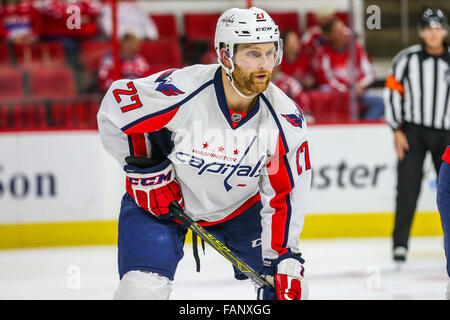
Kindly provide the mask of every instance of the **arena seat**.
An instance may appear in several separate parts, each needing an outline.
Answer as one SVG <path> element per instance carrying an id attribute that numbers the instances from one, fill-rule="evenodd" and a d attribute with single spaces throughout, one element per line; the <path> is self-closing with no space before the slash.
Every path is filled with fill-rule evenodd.
<path id="1" fill-rule="evenodd" d="M 111 43 L 108 41 L 85 41 L 81 42 L 80 61 L 83 67 L 88 70 L 96 70 L 100 61 L 105 54 L 111 49 Z"/>
<path id="2" fill-rule="evenodd" d="M 176 18 L 174 14 L 149 14 L 150 18 L 153 20 L 157 27 L 159 39 L 178 39 L 178 32 Z"/>
<path id="3" fill-rule="evenodd" d="M 186 39 L 189 41 L 209 41 L 214 39 L 215 30 L 220 13 L 184 13 L 184 27 Z"/>
<path id="4" fill-rule="evenodd" d="M 45 128 L 47 124 L 46 121 L 46 115 L 45 104 L 42 102 L 36 102 L 28 101 L 23 103 L 19 106 L 15 106 L 22 109 L 21 112 L 22 119 L 21 124 L 24 128 L 31 129 L 41 129 Z"/>
<path id="5" fill-rule="evenodd" d="M 5 43 L 0 43 L 0 67 L 10 66 L 9 53 L 9 49 L 7 44 Z"/>
<path id="6" fill-rule="evenodd" d="M 66 103 L 61 102 L 57 101 L 53 101 L 53 102 L 50 109 L 50 125 L 57 128 L 60 127 L 68 127 L 68 126 L 70 115 L 68 112 L 68 108 Z"/>
<path id="7" fill-rule="evenodd" d="M 163 65 L 172 66 L 170 65 L 178 66 L 182 65 L 181 47 L 178 40 L 170 40 L 166 40 L 150 41 L 142 41 L 140 49 L 140 53 L 147 61 L 151 67 L 158 65 Z"/>
<path id="8" fill-rule="evenodd" d="M 307 91 L 309 92 L 305 92 L 309 100 L 309 108 L 312 116 L 319 122 L 325 122 L 350 121 L 350 97 L 349 93 L 337 92 Z"/>
<path id="9" fill-rule="evenodd" d="M 10 127 L 9 112 L 9 106 L 6 104 L 1 104 L 0 107 L 0 129 L 5 129 Z"/>
<path id="10" fill-rule="evenodd" d="M 22 75 L 22 71 L 17 69 L 11 68 L 0 68 L 0 100 L 16 99 L 20 99 L 25 96 L 25 92 L 23 84 Z"/>
<path id="11" fill-rule="evenodd" d="M 29 45 L 15 45 L 13 51 L 16 64 L 23 67 L 28 67 L 36 65 L 62 65 L 66 64 L 64 49 L 61 43 L 57 42 L 40 42 L 36 43 L 33 43 Z"/>
<path id="12" fill-rule="evenodd" d="M 74 76 L 72 70 L 68 67 L 60 67 L 56 68 L 33 68 L 28 71 L 30 94 L 35 97 L 42 98 L 55 98 L 74 97 L 77 93 Z"/>
<path id="13" fill-rule="evenodd" d="M 183 19 L 185 47 L 185 59 L 194 63 L 198 63 L 201 58 L 209 49 L 214 40 L 215 30 L 220 13 L 188 13 L 190 12 L 184 14 Z"/>
<path id="14" fill-rule="evenodd" d="M 269 14 L 277 25 L 279 26 L 279 30 L 281 34 L 286 31 L 288 30 L 292 30 L 296 32 L 299 36 L 301 34 L 300 23 L 300 18 L 297 12 L 269 12 Z"/>
<path id="15" fill-rule="evenodd" d="M 16 128 L 21 128 L 25 127 L 25 118 L 23 114 L 23 110 L 22 105 L 21 103 L 16 103 L 14 104 L 13 104 L 10 110 L 11 110 L 11 127 Z"/>
<path id="16" fill-rule="evenodd" d="M 307 12 L 306 15 L 306 27 L 308 28 L 317 25 L 318 23 L 317 21 L 315 12 Z M 346 11 L 336 11 L 335 14 L 335 16 L 342 20 L 348 27 L 349 24 L 349 13 Z"/>

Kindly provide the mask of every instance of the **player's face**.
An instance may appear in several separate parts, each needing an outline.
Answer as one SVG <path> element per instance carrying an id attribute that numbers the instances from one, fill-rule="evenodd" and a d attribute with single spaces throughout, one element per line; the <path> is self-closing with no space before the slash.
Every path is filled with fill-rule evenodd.
<path id="1" fill-rule="evenodd" d="M 235 68 L 233 76 L 236 87 L 242 92 L 249 95 L 265 91 L 270 82 L 272 72 L 277 56 L 277 52 L 274 43 L 262 43 L 260 44 L 242 44 L 238 45 L 237 50 L 233 57 Z"/>
<path id="2" fill-rule="evenodd" d="M 447 30 L 445 28 L 441 27 L 432 27 L 426 26 L 421 32 L 421 36 L 427 46 L 434 47 L 438 47 L 442 45 L 445 38 L 447 34 Z"/>

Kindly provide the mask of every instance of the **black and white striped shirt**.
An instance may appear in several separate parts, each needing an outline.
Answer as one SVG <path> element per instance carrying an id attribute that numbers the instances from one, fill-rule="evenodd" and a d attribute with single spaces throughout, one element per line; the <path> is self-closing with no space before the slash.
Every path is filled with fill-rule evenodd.
<path id="1" fill-rule="evenodd" d="M 389 72 L 384 91 L 385 113 L 385 117 L 388 124 L 394 129 L 398 129 L 405 122 L 438 129 L 450 130 L 450 49 L 446 46 L 443 54 L 439 56 L 431 56 L 424 49 L 422 45 L 414 45 L 403 50 L 394 57 L 392 66 Z"/>

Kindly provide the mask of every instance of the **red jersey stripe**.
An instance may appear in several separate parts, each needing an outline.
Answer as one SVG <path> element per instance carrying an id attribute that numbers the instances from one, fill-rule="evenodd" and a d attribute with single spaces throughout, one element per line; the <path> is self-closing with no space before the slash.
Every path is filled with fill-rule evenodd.
<path id="1" fill-rule="evenodd" d="M 214 225 L 227 221 L 243 213 L 256 203 L 260 201 L 261 201 L 261 195 L 258 193 L 256 194 L 250 198 L 239 207 L 230 214 L 223 219 L 216 221 L 211 222 L 207 221 L 198 221 L 197 223 L 202 227 Z M 175 222 L 181 223 L 178 219 L 174 219 Z"/>
<path id="2" fill-rule="evenodd" d="M 442 160 L 450 164 L 450 148 L 448 145 L 445 151 L 443 157 L 442 155 Z"/>
<path id="3" fill-rule="evenodd" d="M 275 211 L 272 217 L 272 235 L 271 246 L 280 256 L 289 251 L 286 247 L 285 239 L 287 238 L 287 226 L 289 223 L 291 207 L 290 206 L 290 193 L 293 187 L 290 182 L 289 171 L 284 160 L 286 154 L 281 135 L 279 137 L 275 155 L 280 155 L 275 157 L 274 157 L 268 165 L 270 183 L 275 192 L 275 196 L 270 201 L 270 205 Z M 271 172 L 272 169 L 275 172 Z"/>
<path id="4" fill-rule="evenodd" d="M 130 135 L 134 133 L 148 132 L 152 132 L 157 131 L 163 128 L 174 117 L 177 112 L 179 107 L 169 111 L 165 113 L 159 114 L 153 117 L 148 118 L 128 128 L 124 132 L 125 134 Z"/>
<path id="5" fill-rule="evenodd" d="M 132 143 L 133 147 L 133 152 L 135 156 L 148 157 L 148 154 L 145 135 L 142 133 L 131 134 Z"/>

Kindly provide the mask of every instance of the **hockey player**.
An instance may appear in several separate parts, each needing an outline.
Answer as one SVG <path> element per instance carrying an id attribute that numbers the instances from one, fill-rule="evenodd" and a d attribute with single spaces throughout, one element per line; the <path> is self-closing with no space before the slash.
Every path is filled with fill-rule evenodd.
<path id="1" fill-rule="evenodd" d="M 450 301 L 450 146 L 447 147 L 442 158 L 442 163 L 439 172 L 437 188 L 437 203 L 441 218 L 441 222 L 444 234 L 444 243 L 446 259 L 447 259 L 446 268 L 449 279 L 447 287 L 446 298 Z"/>
<path id="2" fill-rule="evenodd" d="M 171 69 L 140 79 L 115 81 L 104 97 L 98 115 L 99 132 L 105 149 L 114 156 L 126 172 L 126 193 L 122 200 L 119 221 L 118 256 L 120 283 L 114 295 L 115 299 L 168 299 L 177 265 L 183 256 L 183 247 L 187 228 L 170 217 L 168 209 L 170 201 L 177 200 L 188 215 L 209 231 L 257 271 L 264 274 L 275 286 L 258 288 L 258 299 L 303 299 L 307 294 L 304 278 L 304 259 L 300 256 L 299 237 L 303 226 L 306 200 L 310 186 L 311 176 L 306 125 L 300 108 L 278 88 L 270 82 L 272 69 L 282 60 L 282 47 L 277 26 L 265 11 L 254 7 L 249 9 L 230 9 L 223 13 L 218 21 L 215 34 L 215 46 L 219 64 L 190 66 L 182 69 Z M 235 268 L 235 279 L 247 278 Z"/>

